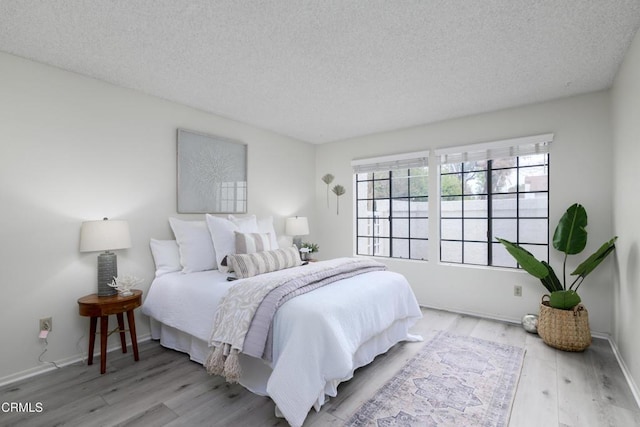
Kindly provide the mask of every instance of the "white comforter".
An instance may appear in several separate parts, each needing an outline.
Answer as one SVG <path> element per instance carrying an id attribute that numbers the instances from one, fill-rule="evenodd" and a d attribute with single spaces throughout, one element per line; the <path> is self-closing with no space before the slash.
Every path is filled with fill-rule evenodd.
<path id="1" fill-rule="evenodd" d="M 324 402 L 324 395 L 336 396 L 338 383 L 350 379 L 355 369 L 371 362 L 376 355 L 387 350 L 399 341 L 420 339 L 409 334 L 408 330 L 421 316 L 421 311 L 406 279 L 397 273 L 384 271 L 368 273 L 334 283 L 295 298 L 282 305 L 274 318 L 273 361 L 270 366 L 271 372 L 264 386 L 256 385 L 252 377 L 240 382 L 252 391 L 270 396 L 289 423 L 294 426 L 301 426 L 311 407 L 318 409 Z M 144 313 L 167 325 L 188 333 L 204 341 L 209 340 L 216 304 L 234 282 L 227 282 L 224 275 L 216 271 L 189 274 L 173 273 L 162 276 L 153 282 L 143 306 Z M 253 370 L 249 365 L 256 363 L 256 359 L 241 361 L 243 372 L 250 376 Z"/>

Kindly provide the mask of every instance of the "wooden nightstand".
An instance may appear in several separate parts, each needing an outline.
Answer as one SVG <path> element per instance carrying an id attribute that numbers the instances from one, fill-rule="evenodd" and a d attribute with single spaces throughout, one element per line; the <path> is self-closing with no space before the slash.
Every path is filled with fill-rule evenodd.
<path id="1" fill-rule="evenodd" d="M 100 297 L 95 294 L 88 295 L 78 299 L 79 311 L 79 315 L 90 317 L 90 329 L 88 359 L 88 365 L 92 365 L 96 331 L 97 319 L 100 318 L 100 344 L 101 348 L 100 363 L 100 371 L 103 375 L 106 371 L 107 337 L 116 331 L 120 333 L 122 352 L 126 354 L 126 339 L 123 315 L 126 311 L 135 362 L 139 360 L 138 350 L 135 326 L 134 309 L 141 305 L 142 290 L 132 290 L 133 295 L 127 296 L 120 296 L 119 294 L 112 296 Z M 118 328 L 108 332 L 108 316 L 114 314 L 117 316 Z"/>

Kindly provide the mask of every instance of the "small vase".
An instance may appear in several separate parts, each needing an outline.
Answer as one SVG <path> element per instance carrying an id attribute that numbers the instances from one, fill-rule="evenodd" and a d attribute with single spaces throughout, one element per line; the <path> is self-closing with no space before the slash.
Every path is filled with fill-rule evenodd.
<path id="1" fill-rule="evenodd" d="M 525 331 L 529 332 L 530 333 L 537 334 L 538 320 L 538 315 L 534 314 L 528 314 L 523 316 L 522 321 L 522 325 Z"/>

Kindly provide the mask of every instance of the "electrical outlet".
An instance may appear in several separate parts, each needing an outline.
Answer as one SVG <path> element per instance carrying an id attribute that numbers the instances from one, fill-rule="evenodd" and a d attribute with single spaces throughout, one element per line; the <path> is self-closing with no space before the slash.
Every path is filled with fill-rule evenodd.
<path id="1" fill-rule="evenodd" d="M 40 331 L 46 331 L 51 332 L 52 330 L 52 317 L 47 317 L 49 318 L 44 318 L 40 319 L 39 323 Z"/>
<path id="2" fill-rule="evenodd" d="M 515 285 L 514 288 L 514 296 L 521 297 L 522 295 L 522 286 L 518 285 Z"/>

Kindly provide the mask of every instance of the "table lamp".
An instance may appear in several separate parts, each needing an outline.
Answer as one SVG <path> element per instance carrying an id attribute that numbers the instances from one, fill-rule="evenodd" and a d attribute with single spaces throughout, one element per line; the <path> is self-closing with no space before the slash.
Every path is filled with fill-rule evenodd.
<path id="1" fill-rule="evenodd" d="M 304 236 L 309 234 L 309 229 L 307 217 L 297 217 L 286 218 L 285 233 L 288 235 L 293 237 L 293 244 L 297 246 L 299 250 L 301 247 L 301 238 L 298 236 Z"/>
<path id="2" fill-rule="evenodd" d="M 105 251 L 98 256 L 98 296 L 109 296 L 117 294 L 117 290 L 109 285 L 117 275 L 117 258 L 115 253 L 111 252 L 113 250 L 131 248 L 131 238 L 127 221 L 121 220 L 109 220 L 105 217 L 103 220 L 87 221 L 82 223 L 80 239 L 80 252 L 86 252 Z"/>

